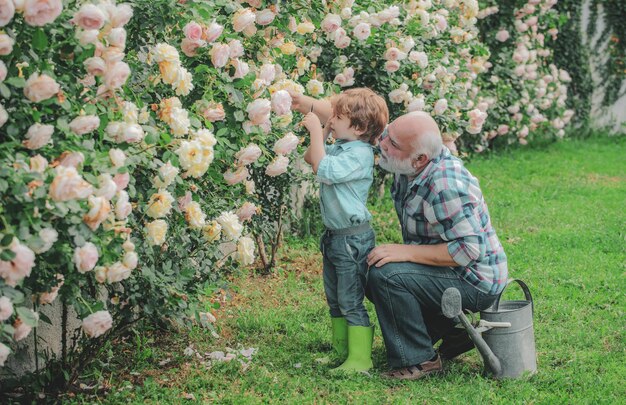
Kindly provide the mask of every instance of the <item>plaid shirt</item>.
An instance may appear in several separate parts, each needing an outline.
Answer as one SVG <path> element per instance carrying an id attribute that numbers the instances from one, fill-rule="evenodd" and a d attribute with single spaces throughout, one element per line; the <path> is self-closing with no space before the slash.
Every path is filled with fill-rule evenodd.
<path id="1" fill-rule="evenodd" d="M 404 243 L 418 245 L 447 243 L 449 253 L 460 266 L 458 268 L 465 280 L 486 294 L 496 294 L 502 291 L 507 280 L 507 260 L 502 246 L 491 224 L 488 210 L 476 178 L 472 176 L 459 159 L 451 155 L 448 149 L 444 147 L 442 153 L 431 161 L 421 173 L 410 183 L 406 175 L 396 175 L 391 192 L 402 229 Z"/>

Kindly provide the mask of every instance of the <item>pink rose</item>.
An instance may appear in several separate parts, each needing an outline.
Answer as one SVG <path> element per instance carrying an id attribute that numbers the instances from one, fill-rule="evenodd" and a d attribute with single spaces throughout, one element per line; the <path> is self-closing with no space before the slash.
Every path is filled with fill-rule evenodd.
<path id="1" fill-rule="evenodd" d="M 458 153 L 458 151 L 456 145 L 454 141 L 447 141 L 443 142 L 443 145 L 449 149 L 452 154 L 457 155 Z"/>
<path id="2" fill-rule="evenodd" d="M 91 132 L 97 129 L 100 124 L 100 120 L 98 116 L 92 115 L 85 116 L 80 116 L 71 121 L 69 125 L 71 130 L 78 135 L 83 135 L 87 133 Z"/>
<path id="3" fill-rule="evenodd" d="M 342 28 L 338 28 L 334 33 L 334 45 L 339 49 L 343 49 L 349 46 L 351 42 L 351 38 L 347 36 L 347 35 L 346 31 Z"/>
<path id="4" fill-rule="evenodd" d="M 71 21 L 83 29 L 88 30 L 98 30 L 102 28 L 106 20 L 106 16 L 101 8 L 93 4 L 83 4 L 79 10 L 74 15 Z"/>
<path id="5" fill-rule="evenodd" d="M 36 123 L 30 126 L 26 135 L 26 140 L 23 141 L 23 145 L 28 149 L 33 150 L 39 149 L 49 143 L 52 135 L 54 131 L 54 126 L 50 125 Z"/>
<path id="6" fill-rule="evenodd" d="M 14 329 L 13 338 L 16 342 L 22 340 L 27 337 L 30 333 L 32 329 L 33 328 L 29 325 L 28 325 L 21 320 L 21 318 L 18 318 L 13 325 Z"/>
<path id="7" fill-rule="evenodd" d="M 254 214 L 256 214 L 257 207 L 252 203 L 248 202 L 246 202 L 237 210 L 236 214 L 239 218 L 240 222 L 243 222 L 251 219 Z"/>
<path id="8" fill-rule="evenodd" d="M 497 133 L 500 135 L 504 135 L 508 133 L 509 131 L 509 126 L 507 125 L 499 125 L 497 129 Z"/>
<path id="9" fill-rule="evenodd" d="M 409 54 L 409 59 L 414 62 L 418 64 L 421 68 L 426 68 L 428 65 L 428 57 L 426 53 L 424 52 L 415 51 L 411 51 Z"/>
<path id="10" fill-rule="evenodd" d="M 270 9 L 265 9 L 256 12 L 256 23 L 262 26 L 265 26 L 271 24 L 275 18 L 275 16 L 274 12 Z"/>
<path id="11" fill-rule="evenodd" d="M 247 107 L 247 112 L 249 116 L 250 120 L 253 125 L 259 125 L 264 122 L 268 121 L 270 117 L 271 107 L 271 102 L 266 99 L 261 98 L 253 101 Z"/>
<path id="12" fill-rule="evenodd" d="M 225 66 L 229 59 L 230 49 L 228 45 L 224 44 L 217 43 L 213 45 L 213 46 L 210 52 L 211 60 L 213 64 L 216 68 L 220 68 Z"/>
<path id="13" fill-rule="evenodd" d="M 446 18 L 442 15 L 438 14 L 434 17 L 436 21 L 435 25 L 439 32 L 441 32 L 445 31 L 448 26 L 448 24 Z"/>
<path id="14" fill-rule="evenodd" d="M 12 53 L 14 42 L 15 42 L 13 38 L 12 38 L 6 34 L 2 33 L 0 33 L 0 55 L 8 55 Z"/>
<path id="15" fill-rule="evenodd" d="M 291 110 L 292 98 L 289 93 L 285 90 L 278 90 L 272 94 L 271 99 L 272 110 L 278 115 L 284 115 L 289 114 Z"/>
<path id="16" fill-rule="evenodd" d="M 237 11 L 233 17 L 233 28 L 235 32 L 240 32 L 244 30 L 248 27 L 255 23 L 256 17 L 255 13 L 249 9 L 245 8 Z"/>
<path id="17" fill-rule="evenodd" d="M 13 305 L 11 301 L 8 297 L 4 296 L 0 298 L 0 322 L 2 322 L 10 318 L 10 317 L 13 313 Z"/>
<path id="18" fill-rule="evenodd" d="M 298 137 L 291 132 L 289 132 L 282 138 L 277 141 L 274 145 L 273 150 L 276 154 L 281 155 L 287 155 L 297 148 L 299 141 Z"/>
<path id="19" fill-rule="evenodd" d="M 385 70 L 390 73 L 392 73 L 398 71 L 400 67 L 400 62 L 396 60 L 388 60 L 385 64 Z"/>
<path id="20" fill-rule="evenodd" d="M 17 283 L 30 275 L 31 271 L 35 264 L 35 254 L 31 249 L 24 245 L 14 238 L 9 247 L 15 254 L 15 257 L 10 261 L 4 261 L 0 260 L 0 277 L 2 277 L 7 285 L 14 287 L 18 284 Z"/>
<path id="21" fill-rule="evenodd" d="M 499 41 L 502 42 L 504 42 L 508 40 L 510 36 L 509 32 L 507 30 L 501 29 L 503 30 L 498 31 L 495 38 Z"/>
<path id="22" fill-rule="evenodd" d="M 81 45 L 84 46 L 91 44 L 101 45 L 98 38 L 99 30 L 78 30 L 75 35 Z"/>
<path id="23" fill-rule="evenodd" d="M 55 170 L 56 174 L 50 187 L 49 191 L 49 195 L 52 200 L 58 202 L 67 201 L 75 199 L 85 199 L 93 193 L 93 187 L 80 176 L 74 167 L 69 167 L 59 166 Z"/>
<path id="24" fill-rule="evenodd" d="M 106 63 L 102 58 L 98 57 L 91 57 L 86 59 L 83 63 L 86 69 L 89 74 L 95 76 L 99 76 L 103 75 L 106 71 Z"/>
<path id="25" fill-rule="evenodd" d="M 407 55 L 396 47 L 392 47 L 388 49 L 387 50 L 384 55 L 384 58 L 389 61 L 396 61 L 405 59 Z"/>
<path id="26" fill-rule="evenodd" d="M 472 110 L 467 114 L 470 118 L 470 124 L 471 126 L 480 127 L 482 126 L 487 117 L 486 113 L 477 108 L 473 110 Z"/>
<path id="27" fill-rule="evenodd" d="M 92 314 L 85 318 L 82 322 L 82 327 L 85 334 L 91 338 L 96 338 L 102 335 L 112 327 L 113 321 L 109 311 L 98 311 Z"/>
<path id="28" fill-rule="evenodd" d="M 289 164 L 289 160 L 286 156 L 278 155 L 273 162 L 268 165 L 266 169 L 265 174 L 271 177 L 277 176 L 286 172 Z"/>
<path id="29" fill-rule="evenodd" d="M 229 49 L 229 57 L 235 59 L 233 58 L 238 58 L 244 55 L 244 49 L 242 43 L 238 40 L 232 40 L 228 43 Z"/>
<path id="30" fill-rule="evenodd" d="M 15 12 L 15 7 L 12 0 L 0 0 L 0 27 L 7 25 L 11 21 L 14 16 Z"/>
<path id="31" fill-rule="evenodd" d="M 237 160 L 237 165 L 244 166 L 256 162 L 262 153 L 261 149 L 255 144 L 249 144 L 244 148 L 240 149 L 240 151 L 236 153 L 235 157 Z"/>
<path id="32" fill-rule="evenodd" d="M 444 113 L 447 109 L 448 107 L 448 103 L 446 99 L 440 99 L 435 103 L 434 110 L 434 111 L 436 115 L 440 115 Z"/>
<path id="33" fill-rule="evenodd" d="M 225 120 L 225 112 L 223 107 L 221 103 L 211 102 L 206 109 L 202 109 L 201 113 L 204 118 L 212 122 Z"/>
<path id="34" fill-rule="evenodd" d="M 115 204 L 115 213 L 116 219 L 121 220 L 125 220 L 129 216 L 132 211 L 132 206 L 129 201 L 129 197 L 127 192 L 123 191 L 118 192 L 117 200 Z"/>
<path id="35" fill-rule="evenodd" d="M 371 31 L 370 25 L 367 23 L 363 22 L 356 25 L 353 31 L 354 36 L 359 40 L 363 41 L 370 37 Z"/>
<path id="36" fill-rule="evenodd" d="M 84 162 L 85 158 L 81 152 L 77 151 L 72 152 L 68 151 L 64 151 L 57 160 L 58 160 L 59 166 L 76 168 Z"/>
<path id="37" fill-rule="evenodd" d="M 224 174 L 224 179 L 228 185 L 233 185 L 241 182 L 245 180 L 249 176 L 249 172 L 245 166 L 241 166 L 234 172 L 229 168 Z"/>
<path id="38" fill-rule="evenodd" d="M 73 258 L 76 267 L 79 273 L 85 273 L 93 269 L 97 263 L 99 256 L 98 251 L 95 245 L 91 242 L 87 242 L 81 247 L 76 247 Z"/>
<path id="39" fill-rule="evenodd" d="M 113 182 L 116 184 L 118 192 L 122 191 L 127 187 L 129 183 L 130 177 L 129 173 L 117 173 L 113 178 Z"/>
<path id="40" fill-rule="evenodd" d="M 52 22 L 60 15 L 63 6 L 61 0 L 25 0 L 24 7 L 24 18 L 27 24 L 34 26 L 42 26 Z"/>
<path id="41" fill-rule="evenodd" d="M 181 45 L 181 49 L 184 54 L 189 57 L 193 57 L 197 55 L 197 49 L 202 47 L 206 45 L 206 42 L 202 40 L 192 40 L 187 38 L 183 38 Z"/>
<path id="42" fill-rule="evenodd" d="M 130 4 L 123 3 L 125 4 L 120 4 L 115 7 L 108 7 L 109 18 L 111 25 L 115 28 L 122 27 L 129 22 L 133 15 L 133 10 Z"/>
<path id="43" fill-rule="evenodd" d="M 276 73 L 276 69 L 274 64 L 263 64 L 258 75 L 258 78 L 262 80 L 268 85 L 270 85 L 273 81 L 275 77 Z"/>
<path id="44" fill-rule="evenodd" d="M 178 199 L 178 206 L 179 210 L 183 212 L 186 211 L 187 206 L 192 202 L 192 195 L 190 191 L 187 191 L 185 195 L 179 198 Z"/>
<path id="45" fill-rule="evenodd" d="M 224 27 L 214 22 L 212 22 L 209 26 L 204 29 L 204 38 L 203 38 L 206 42 L 211 43 L 215 41 L 222 33 Z"/>
<path id="46" fill-rule="evenodd" d="M 245 77 L 249 72 L 250 70 L 249 65 L 245 62 L 240 60 L 240 59 L 236 59 L 232 61 L 232 64 L 235 68 L 235 72 L 233 76 L 232 77 L 233 79 L 237 79 Z"/>
<path id="47" fill-rule="evenodd" d="M 121 50 L 125 48 L 126 41 L 127 35 L 125 28 L 112 28 L 107 37 L 108 42 L 111 47 L 119 48 Z"/>
<path id="48" fill-rule="evenodd" d="M 330 13 L 332 14 L 327 14 L 323 20 L 322 19 L 321 26 L 322 30 L 328 33 L 331 33 L 335 31 L 339 28 L 340 28 L 341 24 L 342 21 L 340 16 L 335 14 Z"/>
<path id="49" fill-rule="evenodd" d="M 109 67 L 104 75 L 104 84 L 110 89 L 115 89 L 119 88 L 124 85 L 128 78 L 131 72 L 130 67 L 124 62 L 116 62 L 113 66 Z"/>
<path id="50" fill-rule="evenodd" d="M 202 39 L 203 29 L 201 25 L 193 21 L 188 23 L 187 23 L 183 29 L 184 34 L 187 39 L 192 40 L 200 40 Z"/>
<path id="51" fill-rule="evenodd" d="M 24 88 L 24 94 L 31 102 L 39 102 L 50 98 L 57 94 L 60 90 L 59 84 L 49 76 L 45 74 L 34 73 L 28 79 Z"/>
<path id="52" fill-rule="evenodd" d="M 111 210 L 110 202 L 104 197 L 99 197 L 91 196 L 88 198 L 89 206 L 89 211 L 83 216 L 83 220 L 88 227 L 94 232 L 106 218 Z"/>
<path id="53" fill-rule="evenodd" d="M 334 83 L 339 85 L 339 86 L 343 87 L 346 85 L 347 79 L 343 73 L 340 73 L 336 75 L 333 81 Z"/>

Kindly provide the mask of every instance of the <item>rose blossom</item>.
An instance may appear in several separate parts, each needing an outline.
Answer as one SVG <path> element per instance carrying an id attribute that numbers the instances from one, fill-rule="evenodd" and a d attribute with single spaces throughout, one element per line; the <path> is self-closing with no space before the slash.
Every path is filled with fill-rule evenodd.
<path id="1" fill-rule="evenodd" d="M 498 31 L 495 37 L 498 41 L 503 42 L 507 41 L 509 39 L 510 35 L 508 31 L 503 29 L 499 31 Z"/>
<path id="2" fill-rule="evenodd" d="M 9 247 L 15 254 L 15 257 L 9 261 L 4 261 L 0 260 L 0 277 L 2 277 L 7 285 L 14 287 L 18 284 L 17 283 L 30 275 L 31 271 L 35 264 L 35 255 L 33 251 L 25 245 L 21 244 L 15 237 Z"/>
<path id="3" fill-rule="evenodd" d="M 148 203 L 148 207 L 146 213 L 149 217 L 154 218 L 160 218 L 164 217 L 169 214 L 170 210 L 171 210 L 174 199 L 168 191 L 164 189 L 159 189 L 158 192 L 153 194 L 150 198 Z"/>
<path id="4" fill-rule="evenodd" d="M 102 335 L 112 327 L 113 321 L 111 316 L 109 312 L 102 310 L 103 311 L 98 311 L 86 317 L 82 322 L 82 327 L 85 334 L 91 338 L 96 338 Z"/>
<path id="5" fill-rule="evenodd" d="M 125 28 L 113 28 L 106 37 L 110 46 L 122 50 L 125 48 L 127 35 Z"/>
<path id="6" fill-rule="evenodd" d="M 14 329 L 13 338 L 16 342 L 22 340 L 27 337 L 31 333 L 32 327 L 23 322 L 21 318 L 18 318 L 13 325 Z M 39 317 L 38 314 L 29 309 L 29 310 L 34 316 L 38 320 Z"/>
<path id="7" fill-rule="evenodd" d="M 275 18 L 276 15 L 274 13 L 271 9 L 265 9 L 256 12 L 256 23 L 262 26 L 265 26 L 271 24 Z"/>
<path id="8" fill-rule="evenodd" d="M 122 262 L 122 264 L 131 270 L 135 269 L 137 267 L 138 263 L 138 256 L 136 252 L 132 251 L 127 251 L 124 255 Z"/>
<path id="9" fill-rule="evenodd" d="M 396 72 L 400 67 L 400 62 L 395 60 L 390 60 L 385 63 L 385 70 L 390 73 Z"/>
<path id="10" fill-rule="evenodd" d="M 60 85 L 52 78 L 45 74 L 33 73 L 27 81 L 23 91 L 25 96 L 32 102 L 39 102 L 51 98 L 60 91 Z"/>
<path id="11" fill-rule="evenodd" d="M 213 42 L 222 34 L 223 30 L 224 27 L 220 25 L 215 22 L 212 22 L 208 27 L 204 29 L 203 35 L 204 35 L 203 39 L 205 39 L 207 43 L 211 43 Z"/>
<path id="12" fill-rule="evenodd" d="M 370 24 L 363 22 L 356 25 L 353 31 L 354 36 L 355 36 L 358 40 L 363 41 L 370 37 L 371 31 Z"/>
<path id="13" fill-rule="evenodd" d="M 113 198 L 117 191 L 117 187 L 116 183 L 112 180 L 111 175 L 107 173 L 103 173 L 98 176 L 98 182 L 100 186 L 94 193 L 96 196 L 100 196 L 104 197 L 109 200 Z"/>
<path id="14" fill-rule="evenodd" d="M 82 152 L 74 151 L 64 151 L 56 160 L 59 166 L 76 168 L 84 162 L 85 158 Z"/>
<path id="15" fill-rule="evenodd" d="M 254 255 L 255 246 L 253 240 L 248 237 L 241 237 L 237 244 L 237 259 L 242 266 L 247 266 L 253 263 L 255 258 Z"/>
<path id="16" fill-rule="evenodd" d="M 269 120 L 272 104 L 269 100 L 261 98 L 255 100 L 248 105 L 246 110 L 253 125 L 259 125 L 265 121 Z"/>
<path id="17" fill-rule="evenodd" d="M 158 188 L 164 188 L 168 187 L 172 183 L 173 183 L 179 173 L 179 169 L 172 165 L 170 161 L 159 168 L 158 173 L 153 180 L 154 185 Z"/>
<path id="18" fill-rule="evenodd" d="M 351 42 L 351 38 L 347 35 L 346 31 L 342 28 L 339 28 L 333 33 L 334 37 L 334 45 L 339 49 L 343 49 L 349 46 Z"/>
<path id="19" fill-rule="evenodd" d="M 15 7 L 12 0 L 0 0 L 0 27 L 7 25 L 11 21 L 14 16 L 15 12 Z"/>
<path id="20" fill-rule="evenodd" d="M 61 13 L 63 6 L 61 0 L 25 0 L 24 7 L 24 18 L 27 24 L 34 26 L 41 26 L 53 22 Z"/>
<path id="21" fill-rule="evenodd" d="M 184 26 L 183 31 L 186 38 L 190 40 L 198 40 L 202 39 L 203 30 L 201 25 L 194 21 L 191 21 Z"/>
<path id="22" fill-rule="evenodd" d="M 272 83 L 275 78 L 276 73 L 276 69 L 274 64 L 263 64 L 261 67 L 257 77 L 265 82 L 266 85 L 270 85 Z"/>
<path id="23" fill-rule="evenodd" d="M 240 237 L 243 230 L 243 227 L 239 221 L 237 215 L 230 211 L 228 212 L 224 212 L 217 218 L 217 222 L 221 225 L 222 229 L 228 238 L 236 240 Z"/>
<path id="24" fill-rule="evenodd" d="M 181 43 L 181 49 L 184 54 L 189 57 L 193 57 L 197 55 L 197 49 L 202 47 L 206 45 L 206 42 L 202 40 L 191 40 L 187 38 L 184 38 Z"/>
<path id="25" fill-rule="evenodd" d="M 215 220 L 210 222 L 202 229 L 203 235 L 208 242 L 212 242 L 218 240 L 221 236 L 221 232 L 222 228 L 220 224 L 216 221 Z"/>
<path id="26" fill-rule="evenodd" d="M 440 115 L 444 113 L 447 109 L 448 107 L 448 103 L 446 99 L 439 99 L 435 104 L 434 108 L 434 112 L 436 115 Z"/>
<path id="27" fill-rule="evenodd" d="M 30 126 L 27 132 L 26 136 L 26 140 L 23 141 L 23 145 L 28 149 L 33 150 L 39 149 L 49 143 L 52 135 L 54 131 L 54 126 L 45 124 L 44 125 L 37 123 Z"/>
<path id="28" fill-rule="evenodd" d="M 98 116 L 92 115 L 85 116 L 80 116 L 71 121 L 69 125 L 71 130 L 78 135 L 83 135 L 87 133 L 91 132 L 98 128 L 100 124 L 100 120 Z"/>
<path id="29" fill-rule="evenodd" d="M 58 281 L 57 285 L 53 286 L 49 292 L 44 292 L 39 295 L 39 304 L 42 305 L 50 304 L 57 298 L 59 290 L 64 283 L 64 277 L 60 274 L 55 274 Z"/>
<path id="30" fill-rule="evenodd" d="M 94 232 L 106 218 L 111 210 L 110 202 L 104 197 L 91 196 L 88 198 L 89 204 L 89 209 L 88 213 L 83 216 L 83 220 L 88 227 Z"/>
<path id="31" fill-rule="evenodd" d="M 13 38 L 12 38 L 6 34 L 2 33 L 0 33 L 0 55 L 7 55 L 11 54 L 13 50 L 13 46 L 15 42 Z"/>
<path id="32" fill-rule="evenodd" d="M 66 201 L 74 199 L 82 199 L 86 198 L 93 193 L 93 189 L 91 185 L 82 179 L 74 167 L 68 167 L 58 166 L 56 169 L 56 174 L 54 180 L 50 186 L 49 195 L 51 199 L 58 202 L 62 201 Z"/>
<path id="33" fill-rule="evenodd" d="M 132 206 L 129 201 L 129 194 L 125 191 L 121 190 L 117 192 L 117 200 L 115 204 L 115 215 L 116 219 L 121 220 L 125 220 L 129 216 L 132 211 Z"/>
<path id="34" fill-rule="evenodd" d="M 48 161 L 42 156 L 38 154 L 30 158 L 29 167 L 31 172 L 35 172 L 42 173 L 44 172 L 48 165 Z"/>
<path id="35" fill-rule="evenodd" d="M 109 67 L 104 75 L 104 84 L 110 89 L 115 89 L 119 88 L 124 85 L 128 78 L 131 72 L 129 66 L 125 62 L 116 62 L 113 66 Z"/>
<path id="36" fill-rule="evenodd" d="M 98 251 L 95 245 L 91 242 L 87 242 L 81 247 L 76 247 L 73 258 L 74 262 L 79 273 L 86 273 L 94 268 L 98 260 L 99 256 Z"/>
<path id="37" fill-rule="evenodd" d="M 162 245 L 165 241 L 166 236 L 168 228 L 168 224 L 164 220 L 158 219 L 147 224 L 146 226 L 147 240 L 149 244 L 154 245 Z"/>
<path id="38" fill-rule="evenodd" d="M 13 313 L 13 305 L 11 301 L 8 297 L 2 296 L 4 297 L 0 297 L 0 322 L 2 322 L 10 318 L 10 317 Z"/>
<path id="39" fill-rule="evenodd" d="M 278 115 L 284 115 L 290 113 L 291 111 L 292 98 L 289 93 L 285 90 L 280 90 L 273 93 L 271 97 L 272 110 Z"/>
<path id="40" fill-rule="evenodd" d="M 243 166 L 238 168 L 234 173 L 232 169 L 228 169 L 223 175 L 225 182 L 229 185 L 233 185 L 241 182 L 245 180 L 249 176 L 249 172 L 245 166 Z"/>
<path id="41" fill-rule="evenodd" d="M 113 148 L 109 150 L 109 157 L 114 167 L 120 167 L 124 165 L 126 157 L 125 153 L 121 150 L 116 148 Z"/>
<path id="42" fill-rule="evenodd" d="M 213 65 L 217 68 L 224 67 L 227 63 L 229 58 L 230 50 L 229 46 L 225 44 L 215 43 L 210 52 L 211 60 Z"/>
<path id="43" fill-rule="evenodd" d="M 229 49 L 229 57 L 233 59 L 238 58 L 244 55 L 244 49 L 242 43 L 238 40 L 232 40 L 228 43 Z"/>
<path id="44" fill-rule="evenodd" d="M 335 31 L 339 28 L 340 28 L 341 24 L 342 21 L 340 16 L 335 14 L 330 13 L 325 16 L 326 17 L 322 20 L 321 25 L 322 30 L 323 30 L 328 33 L 331 33 Z"/>
<path id="45" fill-rule="evenodd" d="M 99 36 L 99 30 L 77 30 L 75 36 L 79 42 L 82 46 L 86 46 L 90 44 L 99 44 L 98 34 Z"/>
<path id="46" fill-rule="evenodd" d="M 238 165 L 248 165 L 255 162 L 261 156 L 262 152 L 260 148 L 255 144 L 251 143 L 244 148 L 237 152 L 235 156 Z"/>
<path id="47" fill-rule="evenodd" d="M 245 77 L 249 72 L 250 70 L 249 65 L 245 62 L 240 60 L 240 59 L 236 59 L 232 61 L 232 64 L 235 68 L 235 72 L 233 76 L 232 77 L 233 79 L 237 79 Z"/>
<path id="48" fill-rule="evenodd" d="M 284 173 L 287 171 L 287 167 L 289 163 L 289 159 L 286 156 L 278 155 L 273 162 L 268 165 L 266 169 L 265 174 L 271 177 L 274 177 Z"/>
<path id="49" fill-rule="evenodd" d="M 249 26 L 255 22 L 256 17 L 255 13 L 249 9 L 245 8 L 237 11 L 233 18 L 233 28 L 235 32 L 240 32 L 244 30 Z"/>
<path id="50" fill-rule="evenodd" d="M 274 144 L 273 151 L 278 155 L 287 155 L 292 152 L 296 148 L 299 143 L 299 138 L 289 131 L 284 137 L 280 139 Z"/>
<path id="51" fill-rule="evenodd" d="M 127 267 L 127 266 L 120 262 L 116 262 L 108 268 L 106 276 L 107 278 L 107 282 L 110 283 L 120 282 L 129 278 L 131 274 L 131 269 Z"/>
<path id="52" fill-rule="evenodd" d="M 405 59 L 407 56 L 407 54 L 401 51 L 397 48 L 395 47 L 391 47 L 385 52 L 384 57 L 386 60 L 393 61 L 397 61 Z"/>
<path id="53" fill-rule="evenodd" d="M 248 202 L 246 202 L 237 210 L 236 214 L 241 222 L 244 222 L 251 219 L 254 214 L 256 214 L 257 207 L 252 203 Z"/>
<path id="54" fill-rule="evenodd" d="M 202 229 L 205 225 L 206 215 L 203 211 L 199 203 L 194 201 L 190 201 L 185 208 L 185 217 L 189 224 L 192 229 Z"/>
<path id="55" fill-rule="evenodd" d="M 120 173 L 116 174 L 113 178 L 113 182 L 117 185 L 117 188 L 118 192 L 123 190 L 127 187 L 129 183 L 130 177 L 129 173 L 125 172 L 127 173 Z"/>
<path id="56" fill-rule="evenodd" d="M 201 111 L 202 116 L 209 121 L 213 122 L 217 121 L 221 121 L 225 119 L 225 112 L 223 107 L 221 103 L 211 102 L 206 108 Z"/>
<path id="57" fill-rule="evenodd" d="M 73 18 L 70 21 L 73 23 L 86 30 L 98 30 L 102 28 L 106 20 L 106 16 L 100 7 L 93 4 L 83 4 L 79 10 L 75 13 Z"/>
<path id="58" fill-rule="evenodd" d="M 86 59 L 83 63 L 88 73 L 95 76 L 100 76 L 105 73 L 107 69 L 106 62 L 102 58 L 98 57 L 91 57 Z"/>
<path id="59" fill-rule="evenodd" d="M 5 345 L 2 343 L 0 343 L 0 367 L 3 367 L 10 353 L 10 349 Z"/>
<path id="60" fill-rule="evenodd" d="M 58 233 L 55 229 L 51 228 L 44 228 L 39 231 L 38 235 L 41 240 L 41 243 L 33 243 L 28 245 L 34 253 L 39 254 L 43 253 L 51 249 L 51 248 L 58 239 Z"/>

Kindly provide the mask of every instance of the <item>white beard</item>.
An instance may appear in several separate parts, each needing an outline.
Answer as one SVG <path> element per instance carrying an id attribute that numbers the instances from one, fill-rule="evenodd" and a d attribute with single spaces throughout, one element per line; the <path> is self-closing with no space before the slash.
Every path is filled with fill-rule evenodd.
<path id="1" fill-rule="evenodd" d="M 416 176 L 418 173 L 412 165 L 411 159 L 404 160 L 400 160 L 394 159 L 390 157 L 385 157 L 381 149 L 381 155 L 378 163 L 380 167 L 386 171 L 396 174 L 411 176 Z"/>

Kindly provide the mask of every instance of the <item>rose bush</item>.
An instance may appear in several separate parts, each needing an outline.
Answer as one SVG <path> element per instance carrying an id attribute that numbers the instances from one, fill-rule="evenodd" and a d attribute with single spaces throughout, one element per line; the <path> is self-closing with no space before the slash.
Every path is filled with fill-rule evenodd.
<path id="1" fill-rule="evenodd" d="M 91 345 L 144 319 L 187 322 L 210 309 L 197 298 L 235 264 L 250 265 L 258 255 L 267 269 L 272 266 L 288 210 L 290 188 L 304 177 L 294 166 L 300 144 L 307 141 L 290 108 L 294 93 L 326 98 L 350 86 L 369 86 L 388 98 L 393 117 L 407 111 L 423 110 L 432 114 L 442 128 L 445 142 L 452 149 L 481 150 L 493 136 L 521 136 L 525 129 L 537 131 L 567 123 L 560 105 L 566 95 L 559 84 L 567 74 L 550 67 L 547 51 L 531 48 L 541 32 L 555 22 L 547 4 L 523 9 L 535 35 L 497 35 L 498 39 L 518 44 L 493 54 L 524 60 L 524 72 L 517 76 L 513 62 L 502 59 L 492 60 L 476 26 L 480 12 L 476 0 L 411 0 L 395 6 L 371 1 L 294 2 L 242 1 L 134 1 L 143 18 L 133 18 L 133 7 L 107 0 L 62 3 L 56 0 L 16 2 L 15 10 L 0 13 L 0 132 L 0 192 L 2 197 L 0 271 L 0 366 L 8 355 L 11 342 L 25 337 L 37 324 L 39 307 L 58 299 L 74 308 L 83 321 L 81 337 Z M 511 112 L 517 102 L 532 99 L 536 106 Z M 84 364 L 91 352 L 84 349 L 75 364 Z M 546 93 L 538 94 L 542 77 Z M 35 298 L 32 307 L 25 294 Z"/>

